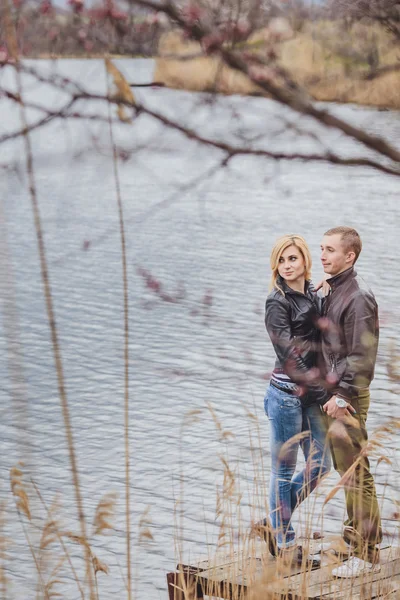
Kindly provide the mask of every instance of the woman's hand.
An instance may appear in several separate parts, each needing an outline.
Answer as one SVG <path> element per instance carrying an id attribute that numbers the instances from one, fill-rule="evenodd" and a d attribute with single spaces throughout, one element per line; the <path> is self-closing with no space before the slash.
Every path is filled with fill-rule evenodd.
<path id="1" fill-rule="evenodd" d="M 328 280 L 322 279 L 315 287 L 315 292 L 318 292 L 321 288 L 324 297 L 328 296 L 330 292 L 330 286 L 328 282 Z"/>

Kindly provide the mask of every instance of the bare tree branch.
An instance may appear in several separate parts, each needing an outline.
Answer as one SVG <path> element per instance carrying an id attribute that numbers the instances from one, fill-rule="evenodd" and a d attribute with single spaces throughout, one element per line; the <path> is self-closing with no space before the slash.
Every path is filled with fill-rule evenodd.
<path id="1" fill-rule="evenodd" d="M 394 72 L 400 71 L 400 62 L 398 63 L 393 64 L 389 65 L 386 65 L 370 72 L 364 76 L 364 79 L 370 81 Z"/>
<path id="2" fill-rule="evenodd" d="M 368 148 L 386 157 L 400 165 L 400 151 L 381 138 L 370 134 L 363 130 L 354 126 L 325 110 L 315 107 L 296 87 L 295 90 L 277 86 L 271 79 L 255 77 L 251 72 L 251 68 L 239 51 L 229 49 L 220 42 L 212 47 L 213 52 L 218 53 L 228 66 L 246 75 L 254 83 L 280 103 L 291 108 L 299 113 L 313 118 L 327 127 L 340 130 L 347 136 L 359 142 Z M 210 27 L 198 20 L 193 22 L 186 20 L 182 12 L 171 2 L 158 3 L 153 0 L 132 0 L 133 3 L 158 11 L 162 11 L 166 14 L 183 29 L 189 34 L 191 38 L 201 43 L 206 39 L 210 40 L 214 32 Z"/>
<path id="3" fill-rule="evenodd" d="M 267 94 L 280 103 L 305 116 L 310 117 L 320 124 L 340 131 L 349 138 L 358 142 L 384 159 L 390 159 L 394 164 L 362 156 L 346 158 L 328 149 L 322 152 L 316 152 L 307 154 L 299 152 L 287 153 L 249 147 L 247 139 L 242 145 L 228 144 L 205 136 L 187 127 L 177 120 L 173 120 L 149 108 L 145 104 L 133 103 L 105 94 L 94 94 L 87 91 L 76 82 L 53 73 L 49 76 L 41 74 L 34 68 L 19 63 L 20 72 L 33 77 L 39 82 L 63 91 L 71 96 L 64 106 L 57 110 L 47 108 L 38 104 L 24 102 L 27 107 L 42 111 L 46 114 L 37 121 L 28 125 L 26 130 L 20 129 L 0 135 L 0 144 L 35 130 L 58 118 L 67 118 L 98 121 L 107 121 L 102 115 L 88 114 L 72 109 L 78 101 L 104 101 L 133 108 L 137 115 L 146 114 L 167 126 L 180 132 L 188 138 L 222 151 L 224 155 L 224 163 L 239 155 L 261 156 L 275 160 L 323 161 L 346 166 L 364 166 L 374 168 L 382 172 L 398 176 L 400 172 L 400 151 L 385 140 L 349 123 L 312 103 L 303 89 L 279 63 L 273 56 L 270 61 L 258 55 L 249 58 L 246 53 L 246 45 L 227 44 L 216 35 L 215 28 L 206 21 L 202 22 L 200 18 L 189 18 L 185 12 L 170 2 L 159 3 L 152 0 L 131 0 L 132 4 L 139 5 L 158 12 L 162 11 L 190 37 L 200 43 L 207 54 L 217 54 L 227 66 L 243 74 L 260 89 L 260 93 Z M 17 103 L 21 99 L 13 92 L 6 90 L 2 94 Z M 273 77 L 268 72 L 271 65 L 274 73 Z M 276 81 L 276 73 L 281 81 L 279 85 Z M 256 70 L 255 65 L 261 65 L 261 69 Z M 150 84 L 138 84 L 146 87 Z"/>
<path id="4" fill-rule="evenodd" d="M 84 119 L 88 119 L 109 122 L 105 118 L 100 116 L 75 113 L 67 113 L 68 109 L 76 102 L 84 100 L 105 101 L 117 105 L 122 104 L 135 110 L 137 115 L 147 114 L 171 129 L 177 130 L 189 139 L 224 152 L 225 156 L 223 160 L 224 164 L 236 156 L 243 155 L 256 156 L 276 160 L 299 160 L 304 161 L 327 162 L 338 165 L 349 166 L 362 166 L 374 168 L 382 172 L 392 175 L 400 176 L 400 169 L 382 164 L 374 160 L 362 157 L 344 158 L 331 151 L 323 153 L 295 153 L 278 152 L 262 149 L 256 149 L 248 147 L 236 146 L 207 137 L 169 118 L 164 115 L 137 102 L 133 104 L 123 99 L 83 91 L 74 95 L 64 108 L 59 111 L 52 111 L 40 121 L 28 127 L 28 132 L 54 119 L 68 117 Z M 21 129 L 0 137 L 0 143 L 22 136 L 25 130 Z"/>

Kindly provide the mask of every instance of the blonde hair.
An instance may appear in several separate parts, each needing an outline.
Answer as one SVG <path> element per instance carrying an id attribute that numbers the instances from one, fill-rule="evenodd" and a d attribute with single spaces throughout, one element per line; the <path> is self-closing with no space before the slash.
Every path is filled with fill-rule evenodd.
<path id="1" fill-rule="evenodd" d="M 283 295 L 283 291 L 277 284 L 279 261 L 283 252 L 292 245 L 298 248 L 303 257 L 305 264 L 305 279 L 310 281 L 311 277 L 312 257 L 308 246 L 305 240 L 302 236 L 295 234 L 290 235 L 286 235 L 279 238 L 276 242 L 272 250 L 270 257 L 270 264 L 272 273 L 270 285 L 270 289 L 277 288 Z"/>

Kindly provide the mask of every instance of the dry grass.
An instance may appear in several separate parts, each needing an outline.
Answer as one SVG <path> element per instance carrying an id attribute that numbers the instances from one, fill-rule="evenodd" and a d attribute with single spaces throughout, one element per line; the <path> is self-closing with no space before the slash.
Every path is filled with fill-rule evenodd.
<path id="1" fill-rule="evenodd" d="M 343 490 L 355 467 L 351 467 L 346 475 L 334 485 L 330 478 L 309 497 L 307 510 L 299 509 L 299 521 L 295 529 L 301 533 L 301 543 L 307 552 L 314 553 L 320 548 L 322 542 L 331 546 L 328 551 L 323 551 L 324 576 L 319 584 L 319 573 L 305 568 L 296 577 L 296 589 L 286 576 L 293 574 L 291 568 L 280 559 L 272 559 L 264 542 L 255 535 L 256 528 L 249 528 L 242 513 L 243 485 L 238 465 L 229 460 L 229 449 L 227 432 L 210 403 L 209 409 L 221 447 L 222 481 L 217 491 L 216 518 L 219 524 L 219 533 L 214 550 L 202 561 L 189 563 L 194 566 L 198 565 L 199 584 L 206 596 L 212 598 L 228 597 L 228 589 L 232 600 L 290 600 L 294 592 L 299 600 L 308 598 L 311 592 L 314 596 L 316 587 L 322 587 L 328 572 L 342 562 L 342 557 L 348 550 L 339 534 L 325 534 L 323 525 L 325 506 L 333 500 L 339 490 Z M 255 515 L 259 520 L 262 511 L 268 515 L 265 479 L 262 463 L 262 453 L 259 441 L 259 422 L 248 412 L 250 443 L 252 454 L 252 465 L 247 467 L 254 472 L 254 480 L 248 491 Z M 359 458 L 367 455 L 375 459 L 377 470 L 382 463 L 392 464 L 386 453 L 386 449 L 391 449 L 391 439 L 400 427 L 400 419 L 394 419 L 374 431 Z M 400 587 L 397 578 L 383 579 L 374 583 L 371 578 L 363 578 L 362 583 L 361 598 L 368 600 L 376 596 L 394 598 Z M 329 585 L 330 598 L 359 597 L 361 579 L 350 580 L 333 580 Z M 175 576 L 176 598 L 180 600 L 193 600 L 195 596 L 196 575 L 185 578 L 183 570 Z M 384 560 L 399 560 L 399 550 L 395 546 L 383 551 Z M 187 556 L 182 556 L 181 548 L 178 547 L 179 562 L 186 564 Z M 322 508 L 314 500 L 318 494 Z M 321 531 L 315 531 L 317 521 Z M 178 534 L 184 538 L 182 529 Z M 331 435 L 338 435 L 334 429 Z"/>
<path id="2" fill-rule="evenodd" d="M 10 472 L 11 489 L 23 533 L 37 572 L 38 579 L 36 593 L 36 599 L 50 600 L 57 597 L 64 597 L 66 586 L 71 590 L 71 576 L 77 587 L 82 600 L 87 598 L 87 587 L 89 575 L 86 569 L 75 570 L 74 563 L 78 555 L 83 565 L 85 553 L 90 557 L 89 565 L 95 584 L 95 599 L 99 600 L 99 593 L 97 577 L 99 573 L 109 574 L 108 565 L 97 557 L 93 551 L 94 537 L 105 534 L 113 528 L 114 511 L 117 498 L 115 493 L 106 493 L 99 501 L 94 513 L 92 535 L 86 538 L 64 528 L 60 519 L 61 505 L 58 497 L 48 508 L 34 480 L 28 481 L 27 473 L 22 470 L 22 466 L 19 462 L 18 466 L 12 468 Z M 0 504 L 0 586 L 2 600 L 14 597 L 8 594 L 7 564 L 8 560 L 6 549 L 10 542 L 5 539 L 3 530 L 5 507 Z M 40 499 L 39 507 L 33 512 L 33 493 Z M 73 553 L 74 561 L 70 558 Z"/>
<path id="3" fill-rule="evenodd" d="M 253 473 L 253 477 L 248 479 L 248 490 L 243 490 L 243 479 L 240 475 L 240 464 L 230 459 L 230 440 L 235 434 L 225 428 L 213 406 L 208 402 L 208 413 L 214 424 L 216 435 L 220 445 L 221 481 L 217 491 L 215 517 L 219 525 L 219 533 L 214 552 L 210 551 L 208 562 L 210 574 L 206 591 L 210 597 L 220 597 L 220 585 L 231 586 L 233 591 L 232 600 L 244 600 L 244 589 L 236 586 L 238 579 L 248 585 L 246 599 L 257 600 L 292 598 L 286 577 L 291 572 L 283 562 L 271 559 L 265 543 L 257 538 L 243 514 L 243 497 L 245 493 L 254 509 L 254 517 L 258 520 L 262 514 L 268 514 L 267 488 L 260 435 L 260 423 L 253 413 L 246 411 L 249 431 L 251 459 L 245 468 Z M 73 532 L 63 529 L 59 516 L 60 505 L 58 501 L 47 508 L 36 485 L 26 475 L 23 465 L 19 464 L 10 471 L 11 490 L 28 545 L 38 573 L 37 597 L 45 599 L 60 597 L 66 587 L 71 572 L 77 584 L 81 597 L 86 597 L 87 574 L 75 572 L 70 555 L 72 546 L 80 550 L 83 559 L 86 550 L 90 556 L 90 566 L 94 578 L 96 600 L 102 597 L 97 581 L 99 573 L 103 577 L 109 573 L 109 566 L 95 555 L 93 549 L 94 536 L 101 535 L 112 529 L 116 498 L 115 494 L 109 493 L 101 497 L 94 511 L 92 533 L 88 538 L 83 538 Z M 374 458 L 379 469 L 381 464 L 390 463 L 390 458 L 385 453 L 392 448 L 392 438 L 400 428 L 400 419 L 393 419 L 375 430 L 362 453 Z M 314 493 L 308 508 L 300 517 L 297 531 L 301 530 L 303 546 L 312 552 L 321 540 L 312 538 L 316 523 L 321 517 L 321 510 L 314 501 Z M 396 581 L 385 580 L 376 584 L 373 591 L 372 584 L 367 582 L 363 589 L 363 600 L 369 600 L 378 588 L 382 594 L 391 598 L 396 591 Z M 305 570 L 297 578 L 296 596 L 300 599 L 307 598 L 310 585 L 315 585 L 315 573 Z M 7 593 L 5 544 L 2 538 L 2 514 L 0 510 L 0 589 Z M 139 546 L 153 539 L 149 526 L 149 516 L 147 508 L 139 520 Z M 317 492 L 324 501 L 322 510 L 346 484 L 344 476 L 337 484 Z M 176 585 L 183 593 L 178 600 L 193 600 L 193 584 L 178 578 Z M 186 557 L 180 545 L 185 537 L 182 524 L 176 539 L 179 561 L 185 562 Z M 185 429 L 194 423 L 200 411 L 189 411 L 183 418 L 182 422 Z M 332 555 L 325 555 L 326 563 L 329 569 L 338 564 L 339 558 Z M 40 515 L 32 500 L 33 491 L 39 497 L 42 507 Z M 32 532 L 37 531 L 38 523 L 42 523 L 38 541 L 34 544 Z M 338 598 L 343 597 L 344 583 L 338 582 L 337 587 Z"/>
<path id="4" fill-rule="evenodd" d="M 260 89 L 249 81 L 245 75 L 234 71 L 222 64 L 221 60 L 214 57 L 201 56 L 201 49 L 198 43 L 184 41 L 181 31 L 173 31 L 166 34 L 160 39 L 159 52 L 160 56 L 156 60 L 156 64 L 153 79 L 175 89 L 185 89 L 193 91 L 208 91 L 228 94 L 233 93 L 243 94 L 260 93 Z M 183 57 L 183 60 L 178 57 Z"/>
<path id="5" fill-rule="evenodd" d="M 307 91 L 314 100 L 344 102 L 349 102 L 393 109 L 400 109 L 400 72 L 391 72 L 371 80 L 364 80 L 370 68 L 367 59 L 373 55 L 379 56 L 379 67 L 398 63 L 398 51 L 386 34 L 380 30 L 358 24 L 344 33 L 335 22 L 321 22 L 314 26 L 310 25 L 303 31 L 275 46 L 278 53 L 280 62 L 297 82 L 304 86 Z M 196 91 L 213 91 L 226 94 L 260 94 L 260 89 L 245 76 L 223 65 L 218 57 L 204 56 L 198 43 L 184 41 L 180 31 L 167 32 L 161 39 L 159 47 L 159 56 L 156 60 L 154 81 L 161 82 L 172 88 Z M 270 43 L 264 30 L 260 30 L 249 41 L 249 48 L 261 53 Z"/>
<path id="6" fill-rule="evenodd" d="M 282 64 L 293 73 L 296 80 L 305 87 L 314 99 L 325 101 L 347 102 L 396 109 L 400 108 L 400 72 L 389 73 L 370 81 L 363 79 L 370 69 L 368 63 L 363 59 L 371 48 L 376 47 L 380 57 L 380 66 L 397 63 L 398 57 L 395 48 L 390 45 L 388 38 L 381 33 L 375 40 L 368 41 L 372 34 L 366 27 L 355 27 L 344 44 L 340 45 L 337 41 L 339 34 L 331 25 L 321 24 L 314 34 L 310 31 L 298 34 L 295 38 L 284 43 L 281 49 Z"/>

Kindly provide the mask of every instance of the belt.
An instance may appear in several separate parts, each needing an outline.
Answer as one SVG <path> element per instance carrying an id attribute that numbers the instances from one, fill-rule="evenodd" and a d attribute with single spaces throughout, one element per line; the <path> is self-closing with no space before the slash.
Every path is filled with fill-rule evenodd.
<path id="1" fill-rule="evenodd" d="M 279 385 L 275 380 L 271 379 L 270 381 L 270 385 L 271 385 L 277 389 L 286 393 L 290 395 L 298 396 L 299 394 L 299 389 L 297 385 L 293 388 L 289 388 L 284 386 L 285 385 Z"/>

